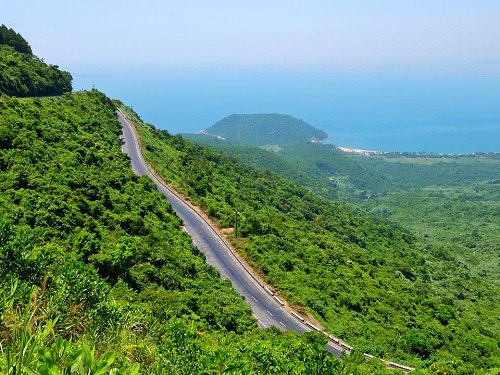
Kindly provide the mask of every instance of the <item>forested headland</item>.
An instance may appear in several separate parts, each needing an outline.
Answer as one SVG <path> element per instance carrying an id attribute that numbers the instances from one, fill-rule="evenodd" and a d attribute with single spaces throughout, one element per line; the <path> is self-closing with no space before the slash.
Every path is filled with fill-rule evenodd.
<path id="1" fill-rule="evenodd" d="M 302 120 L 300 120 L 288 115 L 278 114 L 233 114 L 217 122 L 205 130 L 203 133 L 212 136 L 216 136 L 215 139 L 224 139 L 226 142 L 234 144 L 244 144 L 256 146 L 272 146 L 279 147 L 287 145 L 292 145 L 301 142 L 307 142 L 311 140 L 319 140 L 327 138 L 327 134 Z"/>

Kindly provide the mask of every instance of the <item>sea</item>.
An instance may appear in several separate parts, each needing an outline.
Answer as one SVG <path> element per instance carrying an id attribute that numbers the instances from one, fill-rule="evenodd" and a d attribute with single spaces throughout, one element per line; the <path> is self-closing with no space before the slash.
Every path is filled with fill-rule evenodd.
<path id="1" fill-rule="evenodd" d="M 369 150 L 448 153 L 500 152 L 500 76 L 491 75 L 352 71 L 319 71 L 263 69 L 193 69 L 133 71 L 111 70 L 89 73 L 73 71 L 75 90 L 95 88 L 133 107 L 143 120 L 168 131 L 172 134 L 197 132 L 210 126 L 219 120 L 231 114 L 260 113 L 276 113 L 289 114 L 325 131 L 329 135 L 325 142 L 345 147 Z"/>

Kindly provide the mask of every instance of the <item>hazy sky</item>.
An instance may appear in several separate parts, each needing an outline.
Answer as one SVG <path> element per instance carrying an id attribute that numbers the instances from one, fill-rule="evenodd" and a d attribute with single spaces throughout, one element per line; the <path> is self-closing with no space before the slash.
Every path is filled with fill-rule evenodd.
<path id="1" fill-rule="evenodd" d="M 471 65 L 500 65 L 500 0 L 399 0 L 293 1 L 254 0 L 250 1 L 194 0 L 172 1 L 148 0 L 141 1 L 119 0 L 1 0 L 0 22 L 21 32 L 31 44 L 35 53 L 47 61 L 65 67 L 92 65 L 120 66 L 131 68 L 143 66 L 175 68 L 196 67 L 298 67 L 302 68 L 331 67 L 422 66 L 436 64 Z"/>

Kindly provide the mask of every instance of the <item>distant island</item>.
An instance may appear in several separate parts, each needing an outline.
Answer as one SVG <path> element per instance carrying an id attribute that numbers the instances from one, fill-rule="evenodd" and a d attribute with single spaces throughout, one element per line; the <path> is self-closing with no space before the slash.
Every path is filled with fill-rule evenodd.
<path id="1" fill-rule="evenodd" d="M 205 130 L 201 131 L 200 134 L 215 136 L 233 143 L 257 146 L 284 146 L 313 141 L 319 141 L 327 138 L 327 134 L 323 131 L 314 127 L 302 120 L 293 117 L 289 115 L 279 114 L 233 114 L 217 122 L 213 125 Z"/>

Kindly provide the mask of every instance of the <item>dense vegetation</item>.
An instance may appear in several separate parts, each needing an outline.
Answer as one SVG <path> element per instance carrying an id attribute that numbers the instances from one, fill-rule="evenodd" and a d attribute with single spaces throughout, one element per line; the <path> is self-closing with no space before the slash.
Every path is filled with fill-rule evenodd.
<path id="1" fill-rule="evenodd" d="M 472 320 L 479 320 L 498 338 L 500 334 L 499 315 L 500 317 L 500 280 L 498 276 L 500 272 L 500 185 L 492 181 L 479 182 L 449 187 L 433 186 L 407 191 L 398 191 L 372 199 L 367 199 L 358 203 L 377 215 L 385 217 L 393 221 L 403 223 L 417 234 L 424 247 L 429 251 L 436 252 L 450 270 L 446 279 L 441 280 L 443 290 L 448 290 L 448 295 L 457 297 L 457 303 L 464 314 Z"/>
<path id="2" fill-rule="evenodd" d="M 254 114 L 238 115 L 234 114 L 219 121 L 206 130 L 207 134 L 220 136 L 230 142 L 241 144 L 248 144 L 256 146 L 276 145 L 281 146 L 310 141 L 312 139 L 316 139 L 320 140 L 326 138 L 327 134 L 305 122 L 288 115 L 276 114 Z"/>
<path id="3" fill-rule="evenodd" d="M 448 277 L 434 280 L 441 294 L 456 299 L 456 304 L 464 317 L 481 322 L 481 326 L 488 327 L 493 336 L 498 339 L 500 331 L 498 318 L 499 314 L 500 286 L 498 276 L 500 272 L 500 208 L 498 204 L 500 196 L 500 156 L 496 154 L 463 155 L 406 154 L 390 154 L 369 157 L 342 153 L 336 150 L 334 146 L 318 144 L 297 144 L 273 153 L 243 145 L 235 146 L 220 140 L 209 140 L 205 137 L 189 136 L 194 140 L 223 151 L 257 167 L 272 171 L 326 197 L 348 201 L 365 208 L 377 216 L 387 218 L 412 230 L 417 236 L 423 251 L 434 252 L 439 259 L 439 265 L 448 271 Z"/>
<path id="4" fill-rule="evenodd" d="M 111 371 L 115 374 L 135 373 L 180 374 L 222 373 L 317 374 L 349 374 L 392 373 L 377 361 L 366 362 L 359 354 L 341 362 L 324 351 L 325 337 L 312 334 L 303 335 L 258 329 L 247 305 L 204 259 L 181 228 L 181 223 L 165 199 L 147 178 L 132 175 L 127 158 L 121 153 L 118 137 L 120 130 L 112 103 L 102 94 L 92 91 L 87 93 L 67 94 L 58 98 L 38 98 L 22 99 L 0 96 L 0 314 L 0 372 L 8 374 L 29 373 L 56 374 L 63 373 L 96 374 Z"/>
<path id="5" fill-rule="evenodd" d="M 378 361 L 364 361 L 361 350 L 424 368 L 415 374 L 498 373 L 498 279 L 487 289 L 476 278 L 492 276 L 496 265 L 487 266 L 483 258 L 495 260 L 497 237 L 489 232 L 497 228 L 498 206 L 484 205 L 481 210 L 488 210 L 488 219 L 458 239 L 463 248 L 477 251 L 474 270 L 456 262 L 451 250 L 436 243 L 421 243 L 410 233 L 384 221 L 377 222 L 346 207 L 318 197 L 267 172 L 259 172 L 242 163 L 145 125 L 139 126 L 146 155 L 164 176 L 201 206 L 224 227 L 230 227 L 239 209 L 240 235 L 231 239 L 251 263 L 291 301 L 360 349 L 341 362 L 324 351 L 325 337 L 315 334 L 300 335 L 258 329 L 247 305 L 204 259 L 185 234 L 170 205 L 147 178 L 133 175 L 117 141 L 120 130 L 111 101 L 96 90 L 50 98 L 17 98 L 5 96 L 54 95 L 71 90 L 71 76 L 31 55 L 31 47 L 20 35 L 2 25 L 0 57 L 0 136 L 0 372 L 9 374 L 30 373 L 127 374 L 141 373 L 206 374 L 224 373 L 245 374 L 394 374 Z M 442 208 L 449 209 L 450 200 L 459 205 L 470 198 L 483 202 L 490 196 L 498 202 L 497 179 L 465 187 L 460 191 L 430 188 L 411 204 L 422 209 L 426 195 L 445 197 Z M 395 194 L 382 197 L 372 209 L 392 216 L 382 205 L 407 198 Z M 437 230 L 424 233 L 431 240 L 449 234 Z M 472 204 L 468 216 L 480 220 L 480 210 Z M 428 206 L 429 214 L 438 222 L 437 207 Z M 297 174 L 312 183 L 311 175 L 300 170 Z"/>
<path id="6" fill-rule="evenodd" d="M 32 96 L 48 96 L 59 95 L 72 90 L 72 78 L 70 73 L 59 70 L 58 66 L 54 65 L 48 65 L 31 53 L 31 48 L 24 38 L 13 30 L 2 25 L 0 28 L 0 94 L 25 97 Z"/>
<path id="7" fill-rule="evenodd" d="M 32 54 L 31 46 L 29 44 L 21 35 L 12 29 L 2 24 L 0 27 L 0 45 L 7 45 L 12 47 L 18 52 L 26 54 Z"/>
<path id="8" fill-rule="evenodd" d="M 417 189 L 432 186 L 450 187 L 494 179 L 500 176 L 500 154 L 468 155 L 456 155 L 444 156 L 440 155 L 396 154 L 389 154 L 382 156 L 363 156 L 347 154 L 336 149 L 334 145 L 315 143 L 300 143 L 288 146 L 277 152 L 271 152 L 246 145 L 237 145 L 221 140 L 196 134 L 186 134 L 186 138 L 222 151 L 256 167 L 274 172 L 307 188 L 326 197 L 350 201 L 351 202 L 385 195 L 391 192 Z"/>
<path id="9" fill-rule="evenodd" d="M 220 141 L 211 143 L 211 147 L 216 147 L 253 165 L 276 173 L 328 198 L 343 199 L 362 207 L 376 215 L 400 223 L 417 234 L 422 247 L 440 253 L 450 269 L 463 269 L 474 278 L 468 286 L 476 291 L 466 302 L 457 301 L 463 310 L 472 317 L 480 304 L 484 322 L 498 338 L 500 328 L 496 318 L 499 314 L 498 307 L 490 302 L 500 299 L 500 286 L 498 276 L 500 272 L 500 209 L 498 204 L 500 196 L 500 154 L 464 155 L 447 155 L 390 154 L 370 157 L 346 154 L 338 151 L 332 146 L 317 144 L 299 144 L 285 148 L 278 153 L 272 153 L 260 149 L 242 146 L 230 146 Z M 455 272 L 445 281 L 449 285 L 463 285 L 461 273 Z M 443 287 L 460 295 L 459 288 L 455 289 Z M 195 137 L 196 141 L 206 142 L 205 138 Z M 457 280 L 450 283 L 454 276 Z"/>
<path id="10" fill-rule="evenodd" d="M 149 125 L 138 126 L 146 158 L 166 180 L 202 207 L 224 228 L 232 228 L 237 210 L 239 214 L 239 237 L 230 239 L 252 265 L 294 305 L 303 307 L 331 331 L 361 350 L 419 367 L 426 367 L 430 373 L 481 373 L 481 369 L 499 370 L 498 334 L 495 315 L 489 315 L 498 307 L 494 288 L 484 288 L 466 267 L 458 267 L 445 256 L 440 248 L 426 247 L 410 233 L 383 220 L 377 222 L 345 206 L 321 198 L 268 172 L 261 172 L 219 152 L 193 144 L 178 136 L 172 136 Z M 460 283 L 450 288 L 446 280 Z"/>

